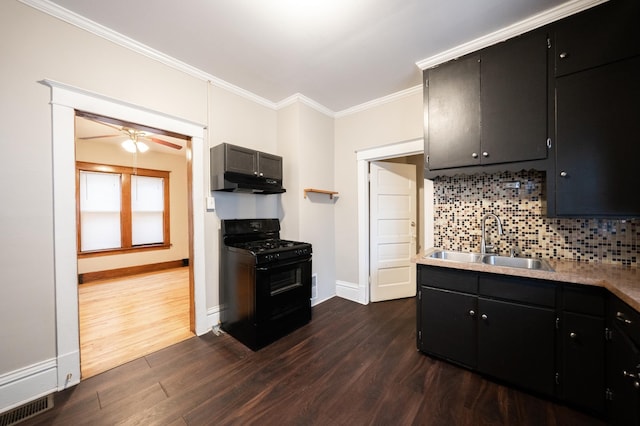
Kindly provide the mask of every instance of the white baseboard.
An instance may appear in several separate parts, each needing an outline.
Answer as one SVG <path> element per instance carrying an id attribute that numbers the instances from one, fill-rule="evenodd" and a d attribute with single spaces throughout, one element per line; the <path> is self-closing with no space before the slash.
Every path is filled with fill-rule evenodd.
<path id="1" fill-rule="evenodd" d="M 215 327 L 219 326 L 220 320 L 220 313 L 221 309 L 220 305 L 217 305 L 207 310 L 207 331 L 208 331 Z"/>
<path id="2" fill-rule="evenodd" d="M 0 375 L 0 413 L 4 412 L 27 403 L 41 397 L 56 392 L 58 385 L 57 376 L 56 359 L 51 359 Z"/>
<path id="3" fill-rule="evenodd" d="M 336 296 L 335 294 L 321 299 L 315 298 L 316 299 L 311 299 L 311 307 L 316 306 Z"/>
<path id="4" fill-rule="evenodd" d="M 357 284 L 343 281 L 336 281 L 336 295 L 343 298 L 362 304 L 367 304 L 365 301 L 365 289 Z"/>

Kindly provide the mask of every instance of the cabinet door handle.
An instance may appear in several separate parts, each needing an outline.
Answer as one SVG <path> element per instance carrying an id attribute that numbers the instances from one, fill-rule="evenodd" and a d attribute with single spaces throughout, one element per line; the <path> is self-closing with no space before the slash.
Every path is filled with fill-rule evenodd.
<path id="1" fill-rule="evenodd" d="M 481 317 L 483 320 L 487 320 L 488 318 L 489 317 L 485 314 L 482 314 Z"/>
<path id="2" fill-rule="evenodd" d="M 485 158 L 489 156 L 489 153 L 485 151 L 485 152 L 482 153 L 483 157 L 485 157 Z"/>
<path id="3" fill-rule="evenodd" d="M 625 318 L 625 315 L 621 312 L 617 311 L 619 312 L 616 312 L 616 317 L 615 315 L 616 320 L 617 320 L 625 324 L 632 324 L 632 321 Z"/>
<path id="4" fill-rule="evenodd" d="M 559 55 L 560 59 L 564 59 L 568 57 L 569 56 L 567 52 L 561 52 Z"/>
<path id="5" fill-rule="evenodd" d="M 469 313 L 470 316 L 473 317 L 475 316 L 475 312 L 474 310 L 470 310 Z"/>
<path id="6" fill-rule="evenodd" d="M 624 377 L 633 378 L 638 378 L 638 374 L 636 374 L 630 373 L 624 370 L 623 369 L 623 373 L 622 371 Z"/>
<path id="7" fill-rule="evenodd" d="M 478 158 L 478 154 L 474 152 L 471 156 L 473 157 L 471 158 Z"/>
<path id="8" fill-rule="evenodd" d="M 263 177 L 261 176 L 265 175 L 263 173 L 259 173 L 259 176 Z"/>
<path id="9" fill-rule="evenodd" d="M 573 339 L 577 339 L 578 336 L 577 333 L 573 332 L 572 331 L 569 335 L 570 338 Z"/>
<path id="10" fill-rule="evenodd" d="M 561 177 L 566 177 L 568 175 L 566 171 L 562 171 L 560 174 Z"/>

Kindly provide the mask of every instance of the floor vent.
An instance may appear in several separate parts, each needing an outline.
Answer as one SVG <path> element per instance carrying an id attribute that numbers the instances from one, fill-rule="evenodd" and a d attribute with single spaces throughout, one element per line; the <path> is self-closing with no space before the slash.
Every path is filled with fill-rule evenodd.
<path id="1" fill-rule="evenodd" d="M 15 425 L 22 421 L 37 415 L 50 409 L 53 407 L 53 394 L 51 394 L 28 403 L 4 413 L 0 414 L 0 426 L 10 426 Z"/>
<path id="2" fill-rule="evenodd" d="M 317 274 L 313 274 L 312 276 L 311 285 L 311 290 L 312 296 L 311 294 L 311 299 L 316 299 L 317 297 Z"/>

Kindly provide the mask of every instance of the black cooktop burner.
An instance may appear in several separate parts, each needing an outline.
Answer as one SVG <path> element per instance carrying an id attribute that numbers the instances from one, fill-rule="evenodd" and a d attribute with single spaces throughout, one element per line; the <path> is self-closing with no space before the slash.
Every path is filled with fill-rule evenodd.
<path id="1" fill-rule="evenodd" d="M 242 249 L 251 251 L 257 253 L 269 250 L 285 249 L 299 245 L 304 243 L 300 243 L 292 241 L 277 239 L 271 239 L 267 240 L 258 240 L 232 244 L 232 246 Z"/>

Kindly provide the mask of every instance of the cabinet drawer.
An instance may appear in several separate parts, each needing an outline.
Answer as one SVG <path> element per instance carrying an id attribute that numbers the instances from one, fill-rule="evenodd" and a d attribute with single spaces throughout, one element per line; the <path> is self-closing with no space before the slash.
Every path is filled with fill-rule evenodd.
<path id="1" fill-rule="evenodd" d="M 604 317 L 605 313 L 605 303 L 606 299 L 604 289 L 596 287 L 565 285 L 563 289 L 563 310 L 572 312 L 596 316 L 600 317 Z"/>
<path id="2" fill-rule="evenodd" d="M 481 275 L 479 279 L 479 294 L 485 296 L 511 301 L 520 302 L 535 305 L 550 307 L 555 307 L 556 295 L 556 285 L 545 281 L 534 280 L 496 275 Z"/>
<path id="3" fill-rule="evenodd" d="M 617 324 L 621 330 L 625 332 L 634 343 L 635 345 L 640 346 L 640 314 L 634 309 L 615 296 L 611 295 L 610 297 L 609 314 L 609 320 L 611 324 Z"/>
<path id="4" fill-rule="evenodd" d="M 419 285 L 432 287 L 469 293 L 476 293 L 478 286 L 478 277 L 477 273 L 467 271 L 463 271 L 444 268 L 421 266 L 418 270 L 418 277 Z"/>

